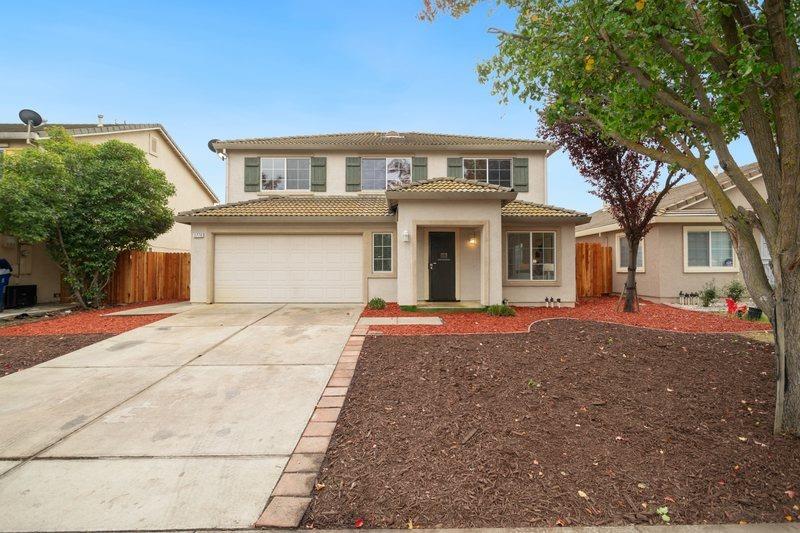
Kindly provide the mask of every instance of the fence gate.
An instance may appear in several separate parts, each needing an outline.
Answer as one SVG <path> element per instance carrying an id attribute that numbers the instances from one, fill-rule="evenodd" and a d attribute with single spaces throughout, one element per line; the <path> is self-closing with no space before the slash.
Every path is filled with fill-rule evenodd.
<path id="1" fill-rule="evenodd" d="M 612 292 L 612 248 L 598 243 L 576 243 L 576 288 L 578 297 L 595 297 L 604 295 Z"/>
<path id="2" fill-rule="evenodd" d="M 176 252 L 131 251 L 121 253 L 118 257 L 115 271 L 107 287 L 108 303 L 116 304 L 145 302 L 159 300 L 188 300 L 190 279 L 190 253 Z"/>

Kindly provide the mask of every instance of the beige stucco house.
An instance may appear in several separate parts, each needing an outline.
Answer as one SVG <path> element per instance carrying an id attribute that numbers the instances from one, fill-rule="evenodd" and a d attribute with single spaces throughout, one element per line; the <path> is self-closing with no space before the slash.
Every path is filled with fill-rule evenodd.
<path id="1" fill-rule="evenodd" d="M 692 181 L 674 188 L 663 199 L 653 222 L 652 228 L 640 245 L 637 266 L 637 289 L 639 296 L 658 301 L 675 302 L 680 294 L 699 292 L 706 283 L 713 282 L 719 289 L 734 279 L 742 280 L 737 258 L 731 240 L 698 182 Z M 623 291 L 627 269 L 627 242 L 618 225 L 608 211 L 602 209 L 591 214 L 591 222 L 577 227 L 576 235 L 578 242 L 595 242 L 612 247 L 613 291 Z M 750 207 L 739 190 L 726 175 L 720 173 L 717 178 L 735 206 Z M 756 163 L 742 167 L 750 181 L 762 195 L 766 194 L 762 176 Z M 760 244 L 765 269 L 770 261 L 764 239 L 757 232 L 756 239 Z"/>
<path id="2" fill-rule="evenodd" d="M 192 302 L 365 302 L 375 297 L 405 305 L 457 301 L 477 305 L 498 304 L 505 300 L 519 305 L 540 305 L 550 298 L 571 306 L 575 303 L 574 244 L 575 225 L 590 220 L 582 213 L 547 205 L 547 158 L 554 146 L 540 141 L 422 133 L 361 133 L 212 141 L 211 146 L 227 162 L 227 204 L 181 213 L 176 220 L 192 226 Z"/>
<path id="3" fill-rule="evenodd" d="M 219 199 L 161 124 L 47 124 L 33 129 L 29 138 L 26 125 L 20 124 L 0 124 L 0 152 L 5 153 L 27 147 L 46 137 L 45 127 L 62 126 L 80 142 L 100 143 L 113 139 L 133 144 L 144 151 L 151 166 L 164 171 L 168 180 L 175 185 L 176 193 L 169 201 L 170 207 L 176 212 L 214 205 Z M 59 301 L 61 289 L 61 277 L 59 268 L 50 258 L 44 246 L 40 244 L 32 245 L 18 242 L 14 237 L 0 235 L 0 255 L 10 261 L 14 269 L 10 285 L 35 285 L 38 301 L 44 303 Z M 152 251 L 188 251 L 190 247 L 190 229 L 185 225 L 175 224 L 172 229 L 148 243 Z"/>

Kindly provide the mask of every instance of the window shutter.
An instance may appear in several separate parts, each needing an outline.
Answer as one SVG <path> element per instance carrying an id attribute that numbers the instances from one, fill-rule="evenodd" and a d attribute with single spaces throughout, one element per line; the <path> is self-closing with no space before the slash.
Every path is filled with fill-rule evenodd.
<path id="1" fill-rule="evenodd" d="M 427 166 L 427 157 L 412 157 L 412 177 L 413 181 L 422 181 L 428 179 Z"/>
<path id="2" fill-rule="evenodd" d="M 518 192 L 529 192 L 529 181 L 528 166 L 529 162 L 528 158 L 513 158 L 513 189 Z"/>
<path id="3" fill-rule="evenodd" d="M 361 190 L 361 157 L 346 157 L 346 191 L 351 192 L 356 192 Z"/>
<path id="4" fill-rule="evenodd" d="M 260 157 L 245 157 L 244 180 L 244 192 L 258 192 L 260 188 Z"/>
<path id="5" fill-rule="evenodd" d="M 454 178 L 463 178 L 463 165 L 462 158 L 447 158 L 447 176 Z"/>
<path id="6" fill-rule="evenodd" d="M 310 190 L 313 192 L 326 192 L 326 157 L 311 157 L 311 179 Z"/>

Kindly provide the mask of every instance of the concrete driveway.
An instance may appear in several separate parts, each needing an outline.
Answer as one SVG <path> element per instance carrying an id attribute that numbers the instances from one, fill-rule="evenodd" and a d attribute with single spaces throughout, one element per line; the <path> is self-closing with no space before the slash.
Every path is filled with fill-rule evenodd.
<path id="1" fill-rule="evenodd" d="M 320 397 L 359 314 L 361 306 L 220 304 L 197 307 L 0 379 L 0 531 L 164 530 L 171 529 L 250 528 L 259 516 Z"/>

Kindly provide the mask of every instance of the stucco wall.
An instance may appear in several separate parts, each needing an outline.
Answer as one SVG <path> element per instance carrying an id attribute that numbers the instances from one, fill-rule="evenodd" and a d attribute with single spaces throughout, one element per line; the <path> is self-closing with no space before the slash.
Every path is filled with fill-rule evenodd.
<path id="1" fill-rule="evenodd" d="M 348 194 L 360 194 L 346 192 L 345 179 L 346 157 L 351 156 L 374 157 L 386 157 L 394 155 L 405 157 L 428 157 L 428 178 L 447 176 L 447 157 L 485 157 L 498 158 L 529 157 L 529 192 L 518 193 L 518 199 L 538 203 L 547 203 L 546 160 L 544 151 L 520 153 L 486 154 L 452 154 L 427 152 L 394 154 L 389 153 L 375 154 L 361 154 L 356 151 L 344 152 L 294 152 L 296 153 L 261 151 L 229 151 L 227 161 L 226 202 L 235 202 L 258 198 L 259 192 L 244 192 L 244 157 L 326 157 L 326 192 L 317 194 L 337 195 Z M 308 193 L 308 191 L 289 192 L 284 194 Z"/>
<path id="2" fill-rule="evenodd" d="M 11 263 L 13 270 L 9 285 L 37 285 L 37 299 L 41 304 L 60 301 L 61 281 L 60 270 L 58 266 L 50 257 L 44 245 L 40 243 L 26 246 L 20 246 L 16 238 L 0 234 L 0 257 L 7 259 Z M 30 272 L 22 275 L 23 271 Z"/>

